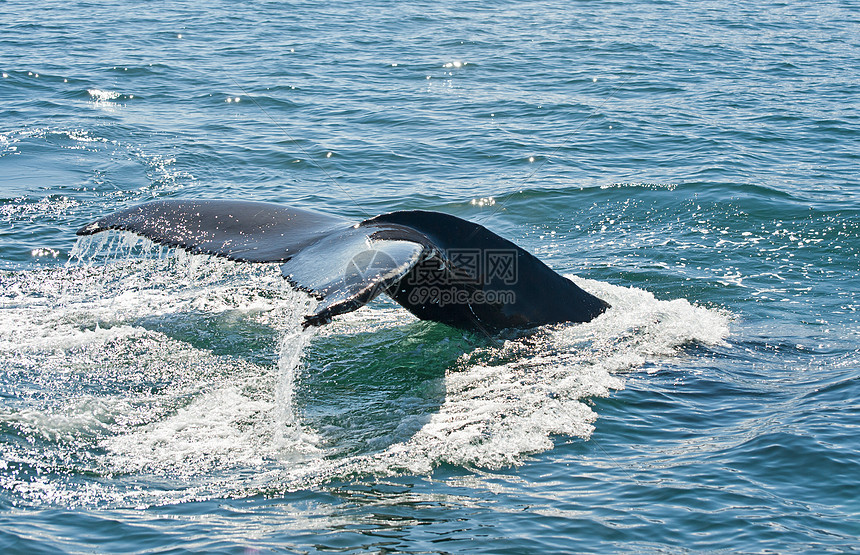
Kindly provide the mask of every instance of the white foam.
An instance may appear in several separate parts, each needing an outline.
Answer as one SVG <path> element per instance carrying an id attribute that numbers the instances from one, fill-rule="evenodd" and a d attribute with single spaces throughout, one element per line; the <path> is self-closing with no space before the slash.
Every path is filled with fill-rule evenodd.
<path id="1" fill-rule="evenodd" d="M 121 93 L 114 91 L 99 89 L 88 89 L 87 91 L 90 96 L 96 101 L 105 102 L 103 101 L 114 100 L 122 96 Z"/>
<path id="2" fill-rule="evenodd" d="M 110 466 L 120 473 L 146 473 L 196 476 L 220 468 L 231 466 L 257 467 L 263 464 L 268 450 L 260 448 L 259 423 L 272 409 L 272 402 L 253 398 L 244 394 L 233 384 L 200 394 L 187 406 L 156 422 L 117 436 L 110 436 L 102 443 L 110 454 Z"/>
<path id="3" fill-rule="evenodd" d="M 623 388 L 625 374 L 645 366 L 656 368 L 690 344 L 721 345 L 729 334 L 730 314 L 682 300 L 663 301 L 644 290 L 573 278 L 576 283 L 611 303 L 613 308 L 590 323 L 543 329 L 533 335 L 467 351 L 441 376 L 430 379 L 428 398 L 415 401 L 394 398 L 389 401 L 412 403 L 393 430 L 380 430 L 356 456 L 335 443 L 349 430 L 349 422 L 340 423 L 336 437 L 306 418 L 296 396 L 312 404 L 315 392 L 302 390 L 303 355 L 315 331 L 298 331 L 303 315 L 310 312 L 312 300 L 286 287 L 276 266 L 240 265 L 213 258 L 167 253 L 126 234 L 82 244 L 76 253 L 83 266 L 2 276 L 0 348 L 6 370 L 24 373 L 35 389 L 32 398 L 23 396 L 0 411 L 2 422 L 49 445 L 4 455 L 4 460 L 50 465 L 50 457 L 83 458 L 86 471 L 121 476 L 159 475 L 176 482 L 166 488 L 91 484 L 86 492 L 64 482 L 45 480 L 17 481 L 6 476 L 1 484 L 37 501 L 89 499 L 96 503 L 162 503 L 194 496 L 221 496 L 305 485 L 357 473 L 428 473 L 442 463 L 491 469 L 524 463 L 530 455 L 551 449 L 557 438 L 590 438 L 597 414 L 587 400 Z M 276 365 L 252 362 L 186 342 L 180 334 L 165 334 L 146 322 L 175 322 L 193 327 L 211 314 L 237 313 L 237 328 L 258 324 L 274 330 L 272 349 L 280 349 Z M 414 325 L 414 318 L 387 301 L 340 318 L 322 331 L 327 343 L 357 333 L 383 333 L 386 326 Z M 115 262 L 102 266 L 106 251 Z M 372 435 L 374 426 L 361 424 Z"/>
<path id="4" fill-rule="evenodd" d="M 294 469 L 289 474 L 291 481 L 312 482 L 317 479 L 356 473 L 388 474 L 401 472 L 423 474 L 444 463 L 493 469 L 523 463 L 529 456 L 552 448 L 556 437 L 590 438 L 597 415 L 587 402 L 590 397 L 606 396 L 624 387 L 623 375 L 651 362 L 656 367 L 688 344 L 724 345 L 729 332 L 730 315 L 723 311 L 698 307 L 685 300 L 660 301 L 647 291 L 572 277 L 578 285 L 610 302 L 614 308 L 590 323 L 564 326 L 532 339 L 509 341 L 489 354 L 501 359 L 513 359 L 494 364 L 468 362 L 479 352 L 464 355 L 462 368 L 448 371 L 444 381 L 445 400 L 415 434 L 376 453 Z"/>
<path id="5" fill-rule="evenodd" d="M 208 321 L 209 315 L 230 314 L 238 330 L 249 324 L 273 329 L 272 349 L 277 348 L 277 335 L 296 328 L 311 304 L 308 296 L 291 290 L 275 265 L 240 265 L 213 258 L 175 253 L 168 257 L 126 233 L 86 243 L 76 251 L 87 264 L 34 272 L 0 275 L 4 283 L 0 295 L 0 353 L 4 372 L 15 386 L 14 397 L 0 409 L 0 420 L 30 440 L 48 442 L 38 449 L 3 453 L 6 462 L 18 460 L 49 472 L 54 458 L 72 457 L 86 462 L 87 471 L 109 474 L 146 473 L 192 476 L 214 469 L 252 467 L 268 460 L 312 449 L 313 436 L 305 435 L 279 403 L 292 395 L 288 391 L 275 396 L 278 369 L 206 351 L 182 340 L 183 330 Z M 79 494 L 63 484 L 37 483 L 0 476 L 2 484 L 35 499 L 75 499 Z M 154 325 L 178 330 L 175 338 L 149 328 Z M 129 254 L 139 246 L 151 257 L 142 261 Z M 105 454 L 95 460 L 96 439 Z M 294 364 L 298 364 L 302 343 L 295 348 Z M 105 265 L 93 264 L 107 257 L 115 261 Z"/>

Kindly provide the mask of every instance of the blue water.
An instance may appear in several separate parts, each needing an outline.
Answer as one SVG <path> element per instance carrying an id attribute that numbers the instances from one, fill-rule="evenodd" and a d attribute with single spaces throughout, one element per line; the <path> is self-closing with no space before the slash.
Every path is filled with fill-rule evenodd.
<path id="1" fill-rule="evenodd" d="M 6 1 L 0 4 L 0 552 L 172 552 L 524 553 L 551 552 L 860 552 L 860 115 L 860 8 L 855 3 L 593 2 L 177 2 Z M 614 306 L 593 323 L 545 328 L 529 336 L 487 338 L 420 321 L 384 298 L 317 331 L 300 333 L 298 324 L 313 302 L 288 288 L 274 267 L 239 265 L 160 250 L 121 235 L 76 246 L 75 229 L 102 215 L 149 199 L 175 197 L 248 199 L 277 202 L 356 219 L 398 209 L 440 210 L 481 223 L 529 250 Z"/>

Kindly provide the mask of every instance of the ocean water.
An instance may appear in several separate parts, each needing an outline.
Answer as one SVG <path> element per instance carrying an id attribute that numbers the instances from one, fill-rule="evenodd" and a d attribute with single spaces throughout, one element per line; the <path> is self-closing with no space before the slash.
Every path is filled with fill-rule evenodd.
<path id="1" fill-rule="evenodd" d="M 860 7 L 855 2 L 749 3 L 662 1 L 411 2 L 28 2 L 0 1 L 0 550 L 4 553 L 297 553 L 860 552 L 860 84 Z M 519 244 L 614 307 L 592 322 L 489 338 L 418 320 L 386 298 L 307 333 L 298 324 L 314 302 L 282 281 L 277 267 L 244 265 L 168 251 L 119 233 L 76 243 L 75 229 L 103 215 L 150 199 L 182 197 L 271 201 L 356 219 L 400 209 L 439 210 L 478 222 Z"/>

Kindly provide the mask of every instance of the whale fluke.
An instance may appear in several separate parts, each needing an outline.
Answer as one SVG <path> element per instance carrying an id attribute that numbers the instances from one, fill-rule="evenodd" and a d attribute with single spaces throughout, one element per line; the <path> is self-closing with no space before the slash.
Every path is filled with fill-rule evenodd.
<path id="1" fill-rule="evenodd" d="M 610 306 L 563 277 L 531 254 L 480 225 L 444 213 L 425 211 L 397 211 L 354 223 L 338 217 L 264 202 L 172 199 L 152 201 L 108 215 L 79 229 L 77 235 L 90 235 L 109 230 L 130 231 L 167 246 L 181 248 L 192 253 L 209 254 L 241 262 L 282 264 L 281 272 L 292 285 L 321 299 L 315 313 L 305 317 L 304 326 L 326 324 L 335 316 L 358 309 L 383 292 L 421 319 L 432 320 L 464 329 L 494 332 L 507 328 L 525 328 L 554 323 L 590 321 Z"/>

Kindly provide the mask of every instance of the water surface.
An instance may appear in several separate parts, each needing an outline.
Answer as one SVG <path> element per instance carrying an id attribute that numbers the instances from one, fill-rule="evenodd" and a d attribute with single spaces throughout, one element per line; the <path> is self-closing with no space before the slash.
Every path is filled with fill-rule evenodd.
<path id="1" fill-rule="evenodd" d="M 228 3 L 0 2 L 0 378 L 0 546 L 4 552 L 327 552 L 460 553 L 745 551 L 844 552 L 860 550 L 858 291 L 860 287 L 860 124 L 856 110 L 860 93 L 860 9 L 850 3 L 727 5 L 713 2 L 545 2 Z M 314 301 L 288 288 L 275 267 L 238 265 L 165 251 L 121 234 L 76 246 L 74 230 L 106 213 L 152 199 L 184 197 L 271 201 L 356 219 L 400 209 L 438 210 L 476 221 L 519 244 L 614 307 L 593 322 L 488 338 L 417 320 L 385 298 L 311 333 L 297 326 Z"/>

